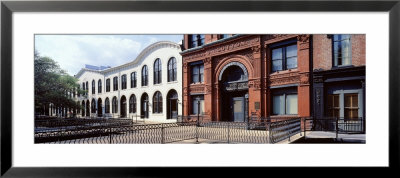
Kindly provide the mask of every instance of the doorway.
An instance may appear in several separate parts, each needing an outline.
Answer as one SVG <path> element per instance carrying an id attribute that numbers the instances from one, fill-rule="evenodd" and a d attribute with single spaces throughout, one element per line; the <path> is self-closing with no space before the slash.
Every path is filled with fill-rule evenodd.
<path id="1" fill-rule="evenodd" d="M 170 90 L 167 95 L 167 119 L 176 119 L 178 116 L 178 95 L 176 91 L 174 90 Z"/>
<path id="2" fill-rule="evenodd" d="M 102 117 L 102 100 L 100 97 L 98 100 L 97 109 L 98 113 L 98 117 Z"/>
<path id="3" fill-rule="evenodd" d="M 223 72 L 220 78 L 220 96 L 221 100 L 220 111 L 221 111 L 220 115 L 221 121 L 238 122 L 244 122 L 246 115 L 246 108 L 247 102 L 245 98 L 248 94 L 248 78 L 246 68 L 241 63 L 237 62 L 233 62 L 225 66 L 221 72 Z"/>
<path id="4" fill-rule="evenodd" d="M 244 97 L 234 97 L 232 98 L 232 102 L 233 110 L 232 108 L 233 120 L 235 122 L 244 122 L 245 120 L 245 101 Z"/>
<path id="5" fill-rule="evenodd" d="M 121 104 L 120 102 L 121 108 L 121 113 L 120 117 L 123 118 L 127 117 L 126 116 L 126 97 L 123 95 L 121 98 L 121 102 L 120 100 Z"/>
<path id="6" fill-rule="evenodd" d="M 149 105 L 148 107 L 149 99 L 147 93 L 144 93 L 141 97 L 141 116 L 139 117 L 144 118 L 149 118 Z"/>

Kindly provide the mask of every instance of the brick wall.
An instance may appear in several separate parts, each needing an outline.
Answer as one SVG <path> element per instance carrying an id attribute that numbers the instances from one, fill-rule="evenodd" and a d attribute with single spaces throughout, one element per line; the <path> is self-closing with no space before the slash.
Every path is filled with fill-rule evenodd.
<path id="1" fill-rule="evenodd" d="M 320 34 L 316 35 L 313 35 L 313 69 L 319 69 L 330 70 L 332 67 L 332 39 L 328 38 L 329 37 L 325 34 Z M 356 34 L 351 36 L 352 56 L 352 65 L 357 66 L 362 66 L 366 64 L 365 47 L 366 49 L 365 39 L 365 35 L 363 34 Z"/>

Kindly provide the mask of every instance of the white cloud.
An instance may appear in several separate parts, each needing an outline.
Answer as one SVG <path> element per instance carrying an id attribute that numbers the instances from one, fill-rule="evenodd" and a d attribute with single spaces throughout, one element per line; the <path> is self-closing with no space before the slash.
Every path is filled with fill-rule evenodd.
<path id="1" fill-rule="evenodd" d="M 61 68 L 67 70 L 70 75 L 75 75 L 86 64 L 101 66 L 110 66 L 112 67 L 126 63 L 135 59 L 138 54 L 146 47 L 158 41 L 166 40 L 173 41 L 177 41 L 182 39 L 182 35 L 35 35 L 35 49 L 39 52 L 41 56 L 46 56 L 50 57 L 59 63 Z"/>
<path id="2" fill-rule="evenodd" d="M 42 35 L 40 36 L 36 36 L 35 43 L 36 48 L 42 56 L 49 56 L 58 62 L 62 68 L 67 70 L 72 75 L 76 74 L 85 64 L 98 65 L 108 65 L 113 66 L 120 65 L 135 58 L 140 51 L 142 46 L 140 42 L 129 39 L 118 38 L 113 36 L 106 36 L 98 35 L 92 36 L 70 35 Z"/>

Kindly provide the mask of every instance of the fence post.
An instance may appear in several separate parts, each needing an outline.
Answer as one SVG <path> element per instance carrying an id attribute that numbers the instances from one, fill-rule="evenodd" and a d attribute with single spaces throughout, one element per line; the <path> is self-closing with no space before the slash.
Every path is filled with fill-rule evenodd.
<path id="1" fill-rule="evenodd" d="M 291 133 L 290 128 L 290 126 L 288 132 L 289 137 L 288 141 L 290 142 Z M 290 120 L 288 125 L 291 125 Z"/>
<path id="2" fill-rule="evenodd" d="M 304 124 L 303 122 L 304 132 L 304 139 L 306 139 L 306 118 L 304 118 Z"/>
<path id="3" fill-rule="evenodd" d="M 230 139 L 229 140 L 230 137 L 230 124 L 228 122 L 228 132 L 227 137 L 228 135 L 227 141 L 229 145 Z"/>
<path id="4" fill-rule="evenodd" d="M 363 126 L 362 133 L 366 134 L 364 133 L 366 133 L 366 121 L 365 116 L 361 118 L 362 123 L 363 121 L 362 128 Z"/>
<path id="5" fill-rule="evenodd" d="M 267 118 L 267 122 L 268 136 L 268 142 L 271 143 L 272 143 L 271 140 L 271 123 L 270 120 L 269 122 Z"/>
<path id="6" fill-rule="evenodd" d="M 161 135 L 162 139 L 161 137 L 161 143 L 164 144 L 165 143 L 165 139 L 163 138 L 165 137 L 164 130 L 165 132 L 163 125 L 165 124 L 161 124 Z"/>
<path id="7" fill-rule="evenodd" d="M 338 130 L 339 132 L 338 123 L 338 117 L 336 117 L 336 140 L 338 140 Z"/>
<path id="8" fill-rule="evenodd" d="M 197 122 L 196 127 L 196 137 L 195 135 L 196 140 L 196 144 L 200 143 L 198 141 L 199 134 L 198 131 L 198 128 L 199 126 Z"/>
<path id="9" fill-rule="evenodd" d="M 112 128 L 110 125 L 109 130 L 109 143 L 112 144 Z"/>

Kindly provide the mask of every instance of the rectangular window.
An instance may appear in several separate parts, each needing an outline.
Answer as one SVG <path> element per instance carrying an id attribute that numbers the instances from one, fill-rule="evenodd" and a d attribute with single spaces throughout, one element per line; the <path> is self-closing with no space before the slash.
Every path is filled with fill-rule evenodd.
<path id="1" fill-rule="evenodd" d="M 359 117 L 358 114 L 359 107 L 358 106 L 358 94 L 344 94 L 344 115 L 345 119 L 355 119 Z"/>
<path id="2" fill-rule="evenodd" d="M 327 97 L 328 101 L 327 102 L 327 111 L 328 117 L 340 117 L 340 115 L 339 94 L 329 94 Z"/>
<path id="3" fill-rule="evenodd" d="M 192 102 L 192 113 L 193 115 L 197 115 L 199 113 L 199 115 L 203 115 L 204 113 L 204 95 L 193 95 L 191 96 Z M 199 107 L 198 103 L 199 105 L 200 103 L 200 109 Z M 198 112 L 199 110 L 200 112 Z"/>
<path id="4" fill-rule="evenodd" d="M 192 70 L 191 69 L 192 75 L 191 74 L 192 79 L 192 83 L 203 83 L 204 81 L 204 65 L 202 64 L 199 64 L 191 66 Z"/>
<path id="5" fill-rule="evenodd" d="M 286 114 L 293 115 L 297 114 L 298 112 L 298 101 L 297 94 L 290 94 L 286 95 Z"/>
<path id="6" fill-rule="evenodd" d="M 203 45 L 204 43 L 205 45 L 205 35 L 199 34 L 192 34 L 194 35 L 189 35 L 189 42 L 190 48 L 192 48 Z"/>
<path id="7" fill-rule="evenodd" d="M 197 35 L 190 35 L 190 46 L 191 48 L 199 46 L 196 44 L 198 44 L 197 41 Z"/>
<path id="8" fill-rule="evenodd" d="M 228 38 L 230 36 L 227 34 L 220 34 L 219 36 L 219 40 L 220 39 Z"/>
<path id="9" fill-rule="evenodd" d="M 284 95 L 277 95 L 273 96 L 273 114 L 276 115 L 284 115 L 285 111 L 285 108 Z"/>
<path id="10" fill-rule="evenodd" d="M 199 46 L 200 46 L 204 44 L 205 44 L 205 35 L 204 34 L 200 35 L 202 34 L 198 35 L 199 41 Z"/>
<path id="11" fill-rule="evenodd" d="M 280 91 L 280 93 L 273 94 L 272 99 L 272 107 L 273 115 L 297 115 L 298 113 L 298 97 L 297 93 L 289 92 L 284 92 Z"/>
<path id="12" fill-rule="evenodd" d="M 106 92 L 110 92 L 110 79 L 107 79 L 106 82 Z"/>
<path id="13" fill-rule="evenodd" d="M 297 68 L 297 44 L 292 44 L 290 45 L 278 48 L 272 49 L 272 72 L 274 72 L 284 70 L 293 69 Z"/>
<path id="14" fill-rule="evenodd" d="M 351 65 L 351 35 L 333 35 L 333 66 L 337 67 L 340 66 L 344 66 Z"/>

